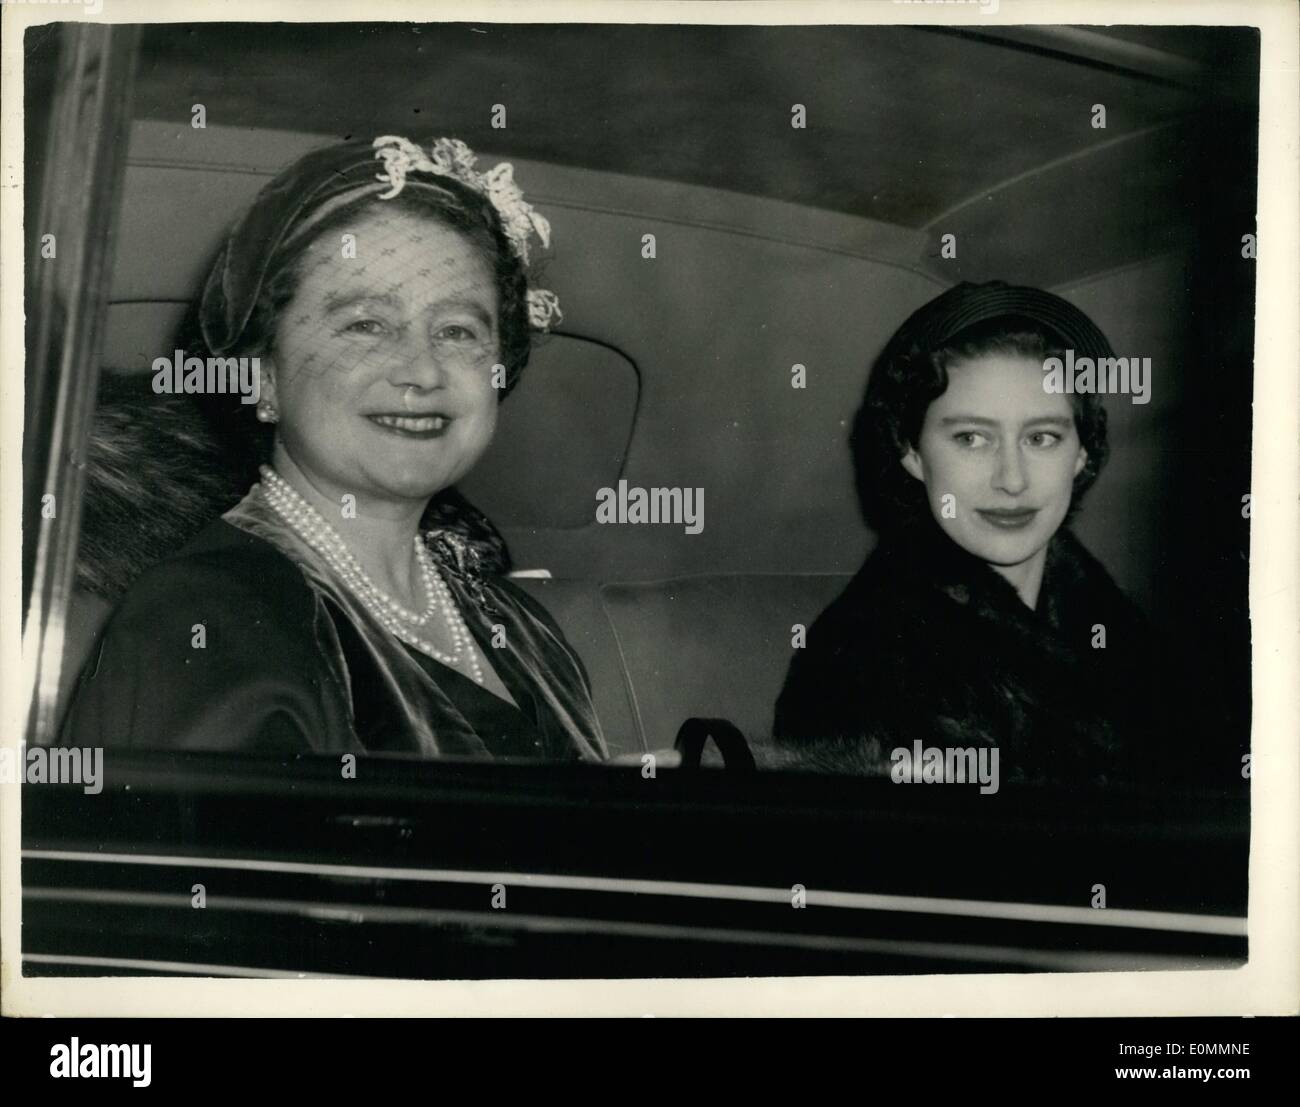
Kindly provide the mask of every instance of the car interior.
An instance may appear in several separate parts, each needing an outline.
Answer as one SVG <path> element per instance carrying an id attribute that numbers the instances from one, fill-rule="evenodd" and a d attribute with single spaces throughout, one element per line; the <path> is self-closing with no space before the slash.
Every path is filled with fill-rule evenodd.
<path id="1" fill-rule="evenodd" d="M 561 299 L 564 321 L 538 342 L 488 453 L 460 489 L 505 535 L 518 583 L 549 609 L 586 665 L 611 756 L 671 749 L 688 719 L 725 720 L 763 768 L 794 638 L 842 591 L 875 543 L 856 491 L 848 437 L 873 358 L 910 312 L 956 282 L 1001 279 L 1050 289 L 1088 312 L 1118 351 L 1151 356 L 1158 383 L 1148 404 L 1110 404 L 1111 460 L 1074 526 L 1079 537 L 1172 640 L 1189 642 L 1188 683 L 1216 680 L 1242 724 L 1222 744 L 1249 749 L 1248 565 L 1230 528 L 1203 528 L 1205 511 L 1235 517 L 1249 486 L 1253 276 L 1230 264 L 1253 226 L 1258 37 L 1250 28 L 1066 27 L 795 27 L 352 24 L 350 35 L 320 26 L 210 24 L 143 27 L 124 138 L 121 204 L 95 215 L 111 225 L 96 424 L 145 408 L 153 359 L 165 355 L 231 220 L 280 169 L 307 150 L 348 137 L 462 137 L 487 167 L 504 160 L 554 231 L 536 273 Z M 399 766 L 327 811 L 325 777 L 312 770 L 274 812 L 253 769 L 205 758 L 202 784 L 182 781 L 174 757 L 124 768 L 136 792 L 113 799 L 118 841 L 150 841 L 150 811 L 184 852 L 247 850 L 258 821 L 273 819 L 292 864 L 313 856 L 410 863 L 410 826 L 458 833 L 449 811 L 477 821 L 489 796 L 515 852 L 478 838 L 465 846 L 483 872 L 509 866 L 661 876 L 671 857 L 678 879 L 787 884 L 800 878 L 793 851 L 835 837 L 834 856 L 868 859 L 833 879 L 862 893 L 921 894 L 884 789 L 853 791 L 863 782 L 732 779 L 670 785 L 652 817 L 614 770 L 601 786 L 545 767 Z M 1244 955 L 1246 801 L 1207 801 L 1200 825 L 1153 792 L 1131 811 L 1113 798 L 1106 830 L 1081 813 L 1043 839 L 1024 812 L 1008 821 L 966 801 L 909 808 L 910 843 L 943 852 L 947 894 L 1066 902 L 1100 855 L 1141 875 L 1147 907 L 1233 917 L 1134 945 L 1066 914 L 1052 938 L 975 937 L 937 909 L 933 932 L 884 928 L 863 940 L 847 921 L 796 942 L 784 914 L 641 917 L 658 895 L 555 900 L 538 890 L 518 947 L 505 952 L 483 910 L 447 891 L 439 921 L 474 937 L 421 955 L 424 975 L 537 975 L 545 918 L 601 915 L 601 971 L 613 973 L 640 923 L 734 956 L 677 947 L 636 969 L 677 975 L 763 971 L 741 948 L 801 943 L 788 971 L 940 971 L 948 967 L 1125 967 L 1139 954 L 1220 963 Z M 187 931 L 189 946 L 141 913 L 163 892 L 154 868 L 113 908 L 83 888 L 128 878 L 92 861 L 98 845 L 43 793 L 27 806 L 33 919 L 53 928 L 40 963 L 69 971 L 68 951 L 107 928 L 86 912 L 121 910 L 121 933 L 151 936 L 174 962 L 265 966 L 260 938 L 216 953 L 217 931 Z M 703 526 L 602 524 L 598 497 L 618 485 L 702 490 Z M 114 605 L 80 574 L 66 605 L 56 699 L 64 703 Z M 58 38 L 54 31 L 28 39 L 29 182 L 49 171 L 41 134 L 54 100 Z M 308 929 L 278 931 L 277 971 L 326 970 L 378 955 L 356 935 L 305 954 Z M 351 910 L 370 874 L 342 870 L 289 894 L 247 869 L 241 903 L 293 894 Z M 999 842 L 1008 876 L 977 875 L 949 852 L 955 828 Z M 147 519 L 86 517 L 81 557 Z M 409 911 L 433 909 L 398 878 L 386 922 L 420 930 Z M 563 813 L 540 839 L 525 815 L 549 804 Z M 1178 882 L 1197 864 L 1222 875 L 1196 891 Z M 1071 882 L 1043 872 L 1054 850 Z M 387 945 L 377 975 L 402 971 Z M 711 745 L 704 764 L 737 766 Z M 492 105 L 506 105 L 506 127 L 492 127 Z M 1062 814 L 1069 796 L 1040 801 Z M 81 904 L 56 923 L 56 904 Z M 1151 847 L 1137 862 L 1132 835 Z"/>
<path id="2" fill-rule="evenodd" d="M 292 64 L 284 31 L 241 46 L 258 94 L 203 67 L 194 33 L 152 27 L 145 38 L 116 233 L 102 360 L 105 374 L 147 374 L 157 352 L 167 349 L 227 225 L 271 175 L 302 152 L 348 134 L 400 130 L 464 135 L 486 166 L 507 159 L 555 230 L 541 273 L 565 306 L 562 326 L 539 342 L 520 387 L 506 400 L 494 446 L 462 488 L 505 534 L 515 562 L 585 659 L 612 753 L 665 748 L 690 715 L 732 718 L 755 745 L 765 742 L 796 624 L 808 624 L 843 587 L 873 542 L 855 495 L 847 434 L 873 357 L 906 314 L 955 281 L 1004 278 L 1042 285 L 1088 310 L 1120 352 L 1140 349 L 1189 378 L 1212 368 L 1186 364 L 1196 300 L 1187 293 L 1200 238 L 1194 184 L 1185 179 L 1205 141 L 1207 84 L 1229 78 L 1213 68 L 1216 41 L 1185 30 L 1175 50 L 1144 45 L 1142 27 L 1060 34 L 1048 45 L 1017 29 L 971 36 L 920 28 L 875 28 L 868 51 L 828 30 L 681 28 L 654 37 L 634 28 L 512 28 L 493 37 L 459 26 L 418 35 L 376 28 L 306 70 Z M 1159 542 L 1185 458 L 1190 388 L 1156 387 L 1149 405 L 1111 404 L 1112 460 L 1076 529 L 1122 584 L 1159 619 L 1180 607 Z M 596 522 L 597 492 L 626 480 L 630 486 L 703 488 L 704 528 L 692 535 L 679 525 L 606 526 Z M 80 668 L 108 607 L 83 594 L 72 606 L 64 688 Z M 497 132 L 471 103 L 490 66 L 512 62 L 499 96 L 516 114 Z M 693 75 L 694 87 L 646 93 L 623 61 Z M 804 133 L 790 127 L 784 87 L 798 88 L 817 122 Z M 1111 105 L 1104 130 L 1092 126 L 1093 104 Z M 813 50 L 825 50 L 844 67 L 812 65 Z M 559 75 L 548 60 L 559 55 L 582 63 Z M 200 32 L 214 50 L 224 43 L 219 25 Z M 206 127 L 191 126 L 192 103 L 206 107 Z M 805 388 L 791 387 L 793 366 L 806 367 Z M 655 257 L 643 257 L 643 235 L 654 235 Z M 1100 67 L 1094 53 L 1124 61 Z"/>

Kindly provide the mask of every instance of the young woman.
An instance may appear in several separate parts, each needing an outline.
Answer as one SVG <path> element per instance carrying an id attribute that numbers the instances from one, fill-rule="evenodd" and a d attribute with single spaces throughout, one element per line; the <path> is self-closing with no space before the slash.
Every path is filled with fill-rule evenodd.
<path id="1" fill-rule="evenodd" d="M 822 769 L 888 775 L 896 749 L 998 747 L 1002 780 L 1109 780 L 1135 773 L 1154 723 L 1150 678 L 1156 664 L 1140 613 L 1065 526 L 1106 461 L 1106 413 L 1097 395 L 1063 393 L 1045 388 L 1045 360 L 1073 349 L 1076 358 L 1112 356 L 1106 338 L 1082 312 L 1048 292 L 993 282 L 957 286 L 922 307 L 904 323 L 875 364 L 853 432 L 859 492 L 881 541 L 847 589 L 810 628 L 806 647 L 795 655 L 776 709 L 776 740 L 794 760 Z"/>
<path id="2" fill-rule="evenodd" d="M 494 436 L 498 404 L 527 364 L 531 329 L 545 329 L 559 312 L 553 293 L 530 289 L 525 272 L 531 235 L 548 241 L 549 224 L 524 201 L 507 164 L 480 174 L 465 144 L 440 138 L 429 153 L 402 138 L 384 136 L 371 143 L 347 143 L 310 153 L 270 182 L 231 231 L 202 291 L 189 355 L 260 358 L 261 390 L 256 409 L 235 403 L 226 411 L 260 476 L 245 497 L 184 549 L 146 572 L 125 596 L 88 665 L 63 732 L 66 743 L 240 751 L 381 751 L 433 756 L 604 759 L 605 748 L 583 666 L 547 613 L 522 592 L 477 564 L 476 547 L 448 528 L 427 529 L 430 504 L 470 471 Z"/>

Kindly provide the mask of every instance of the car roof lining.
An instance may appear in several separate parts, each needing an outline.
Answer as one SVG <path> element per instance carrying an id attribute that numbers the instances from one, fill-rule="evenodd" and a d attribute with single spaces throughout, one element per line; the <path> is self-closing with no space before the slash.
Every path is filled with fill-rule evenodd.
<path id="1" fill-rule="evenodd" d="M 509 148 L 512 156 L 660 181 L 672 180 L 837 211 L 915 230 L 980 199 L 991 189 L 1121 135 L 1137 135 L 1200 110 L 1207 86 L 1241 79 L 1254 55 L 1246 40 L 1253 28 L 1073 28 L 818 27 L 440 24 L 436 25 L 358 24 L 355 40 L 322 25 L 263 25 L 254 37 L 240 24 L 147 28 L 136 92 L 137 118 L 189 123 L 191 104 L 202 101 L 212 122 L 307 133 L 339 128 L 335 135 L 453 133 L 475 148 Z M 516 113 L 505 132 L 490 129 L 488 108 L 498 98 Z M 223 80 L 220 62 L 235 55 L 249 79 L 237 86 Z M 1106 132 L 1088 126 L 1088 109 L 1096 101 L 1111 107 Z M 790 129 L 790 105 L 805 102 L 811 119 L 807 130 Z M 291 64 L 305 50 L 314 50 L 311 68 Z M 1131 149 L 1134 167 L 1145 157 L 1140 139 Z"/>

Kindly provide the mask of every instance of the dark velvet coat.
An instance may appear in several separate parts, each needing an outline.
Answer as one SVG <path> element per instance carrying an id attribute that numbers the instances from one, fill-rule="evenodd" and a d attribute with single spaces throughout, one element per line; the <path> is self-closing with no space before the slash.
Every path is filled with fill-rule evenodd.
<path id="1" fill-rule="evenodd" d="M 470 578 L 436 543 L 433 549 L 468 628 L 516 702 L 518 710 L 460 674 L 401 643 L 340 583 L 318 554 L 280 521 L 255 490 L 235 508 L 206 528 L 187 547 L 144 572 L 119 604 L 85 667 L 63 730 L 64 744 L 278 754 L 297 752 L 378 752 L 430 757 L 520 757 L 553 760 L 604 760 L 605 749 L 585 669 L 548 612 L 506 579 L 490 574 Z"/>

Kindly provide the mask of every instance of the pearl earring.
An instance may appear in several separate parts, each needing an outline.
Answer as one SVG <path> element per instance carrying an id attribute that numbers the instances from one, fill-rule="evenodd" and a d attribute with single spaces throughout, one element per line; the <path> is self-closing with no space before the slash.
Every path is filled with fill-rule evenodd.
<path id="1" fill-rule="evenodd" d="M 260 401 L 256 407 L 256 416 L 259 421 L 266 423 L 274 423 L 278 421 L 278 413 L 274 406 L 267 401 Z"/>

